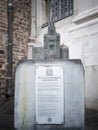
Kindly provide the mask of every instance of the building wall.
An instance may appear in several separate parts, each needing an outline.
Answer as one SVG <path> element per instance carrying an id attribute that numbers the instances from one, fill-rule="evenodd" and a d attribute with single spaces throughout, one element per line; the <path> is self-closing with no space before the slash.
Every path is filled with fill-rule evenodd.
<path id="1" fill-rule="evenodd" d="M 5 79 L 7 71 L 6 69 L 7 65 L 7 24 L 8 26 L 7 21 L 7 10 L 6 1 L 0 1 L 0 96 L 5 93 L 4 89 L 5 85 L 6 79 Z"/>
<path id="2" fill-rule="evenodd" d="M 13 62 L 13 77 L 14 79 L 14 75 L 15 69 L 17 64 L 20 59 L 26 59 L 28 38 L 30 33 L 30 20 L 31 4 L 31 0 L 14 0 L 14 13 L 13 30 Z M 6 91 L 6 87 L 7 71 L 7 53 L 8 39 L 8 35 L 7 31 L 8 27 L 7 12 L 7 0 L 0 0 L 0 98 L 3 98 L 5 95 Z"/>
<path id="3" fill-rule="evenodd" d="M 98 93 L 97 95 L 98 89 L 98 81 L 96 77 L 98 77 L 98 41 L 98 5 L 98 1 L 96 0 L 93 1 L 89 0 L 82 2 L 84 1 L 79 0 L 78 3 L 78 13 L 74 18 L 72 22 L 73 25 L 68 29 L 68 31 L 70 35 L 71 39 L 70 38 L 69 45 L 70 57 L 71 59 L 80 58 L 82 61 L 84 66 L 85 72 L 85 92 L 86 106 L 87 108 L 98 109 Z M 85 6 L 84 4 L 85 2 Z"/>
<path id="4" fill-rule="evenodd" d="M 55 23 L 57 31 L 61 36 L 61 44 L 64 44 L 68 46 L 69 48 L 69 58 L 72 59 L 81 59 L 85 70 L 85 91 L 86 107 L 96 109 L 98 109 L 98 93 L 97 95 L 98 89 L 98 79 L 97 81 L 98 73 L 98 17 L 98 0 L 78 0 L 74 0 L 74 15 L 66 18 L 62 20 Z M 42 24 L 44 24 L 44 20 L 43 20 L 45 16 L 43 16 L 44 12 L 42 11 L 45 11 L 43 7 L 43 1 L 45 0 L 40 0 L 38 1 L 37 2 L 37 14 L 36 18 L 37 24 L 37 31 L 36 29 L 37 35 L 37 40 L 36 44 L 40 44 L 39 43 L 43 45 L 43 36 L 47 31 L 47 27 L 42 28 Z"/>

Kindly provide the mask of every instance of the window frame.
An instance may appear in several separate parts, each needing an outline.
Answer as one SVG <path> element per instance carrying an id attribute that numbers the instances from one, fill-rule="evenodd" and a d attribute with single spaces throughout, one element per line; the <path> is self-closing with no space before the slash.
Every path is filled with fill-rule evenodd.
<path id="1" fill-rule="evenodd" d="M 74 14 L 74 0 L 72 0 L 72 13 L 70 13 L 70 14 L 61 18 L 59 18 L 59 19 L 54 21 L 54 22 L 58 22 L 68 17 L 72 16 Z M 48 3 L 50 0 L 49 1 L 47 0 L 47 6 L 48 8 L 47 8 L 48 11 L 47 11 L 47 17 L 49 17 L 50 14 L 50 4 Z M 44 28 L 45 27 L 48 26 L 48 21 L 42 24 L 42 26 L 41 27 Z M 68 8 L 70 12 L 70 10 L 68 5 Z M 69 1 L 69 0 L 65 0 L 65 1 Z M 56 0 L 59 1 L 59 0 Z M 71 1 L 71 0 L 70 0 Z M 49 4 L 49 5 L 48 4 Z M 49 12 L 48 12 L 49 11 Z M 48 18 L 47 18 L 48 19 Z"/>
<path id="2" fill-rule="evenodd" d="M 74 2 L 74 0 L 49 0 L 49 12 L 51 12 L 52 9 L 54 13 L 57 14 L 57 16 L 58 18 L 57 19 L 54 19 L 54 22 L 57 22 L 65 18 L 69 17 L 69 16 L 73 15 L 74 12 L 74 10 L 73 10 L 74 7 L 73 7 L 73 2 Z M 61 6 L 64 8 L 66 2 L 67 2 L 66 8 L 68 12 L 67 13 L 69 13 L 69 14 L 67 14 L 67 15 L 65 14 L 66 12 L 65 12 L 65 9 L 64 10 L 62 10 Z M 54 1 L 54 3 L 55 5 L 51 5 L 54 6 L 53 9 L 52 8 L 50 4 L 51 4 L 50 2 L 52 1 L 53 2 Z M 62 15 L 61 13 L 61 11 L 63 11 L 64 13 L 63 13 L 64 16 L 61 16 Z M 60 3 L 61 1 L 65 3 L 62 4 L 62 3 Z M 55 7 L 56 4 L 58 4 L 57 7 Z M 54 10 L 56 10 L 55 13 Z M 58 10 L 57 10 L 58 7 Z M 73 11 L 71 12 L 71 11 Z M 69 1 L 69 2 L 68 1 Z M 71 2 L 71 3 L 70 3 Z M 58 14 L 57 13 L 58 13 Z M 61 18 L 60 18 L 61 17 Z"/>

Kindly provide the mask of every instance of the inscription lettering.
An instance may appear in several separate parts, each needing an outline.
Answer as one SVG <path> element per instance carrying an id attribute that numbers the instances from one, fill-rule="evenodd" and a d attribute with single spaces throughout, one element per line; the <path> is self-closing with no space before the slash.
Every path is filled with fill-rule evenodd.
<path id="1" fill-rule="evenodd" d="M 63 118 L 64 112 L 63 114 L 64 108 L 63 109 L 64 105 L 63 97 L 64 99 L 63 90 L 63 66 L 61 65 L 36 65 L 36 90 L 35 88 L 36 92 L 36 122 L 38 122 L 40 124 L 62 124 L 63 120 Z"/>

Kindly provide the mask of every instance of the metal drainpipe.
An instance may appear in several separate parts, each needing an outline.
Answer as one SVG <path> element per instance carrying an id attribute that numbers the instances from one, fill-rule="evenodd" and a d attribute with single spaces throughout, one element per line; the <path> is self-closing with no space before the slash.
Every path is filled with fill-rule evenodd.
<path id="1" fill-rule="evenodd" d="M 7 87 L 6 89 L 7 93 L 6 91 L 6 96 L 8 99 L 11 95 L 12 83 L 12 56 L 13 42 L 13 0 L 8 0 L 8 5 L 7 3 L 8 7 L 8 49 L 7 47 L 8 51 L 8 59 L 7 74 Z"/>

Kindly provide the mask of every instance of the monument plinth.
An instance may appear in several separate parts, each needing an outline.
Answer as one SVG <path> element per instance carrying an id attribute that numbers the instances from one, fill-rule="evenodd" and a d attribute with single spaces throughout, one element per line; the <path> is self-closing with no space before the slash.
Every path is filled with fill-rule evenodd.
<path id="1" fill-rule="evenodd" d="M 49 24 L 48 29 L 48 33 L 44 35 L 44 47 L 42 48 L 33 48 L 34 50 L 34 54 L 32 54 L 36 57 L 31 61 L 20 61 L 19 65 L 17 66 L 15 78 L 15 125 L 14 125 L 17 130 L 84 130 L 84 71 L 83 66 L 80 60 L 69 60 L 68 57 L 68 49 L 64 48 L 60 45 L 60 35 L 56 32 L 55 27 L 53 22 Z"/>

